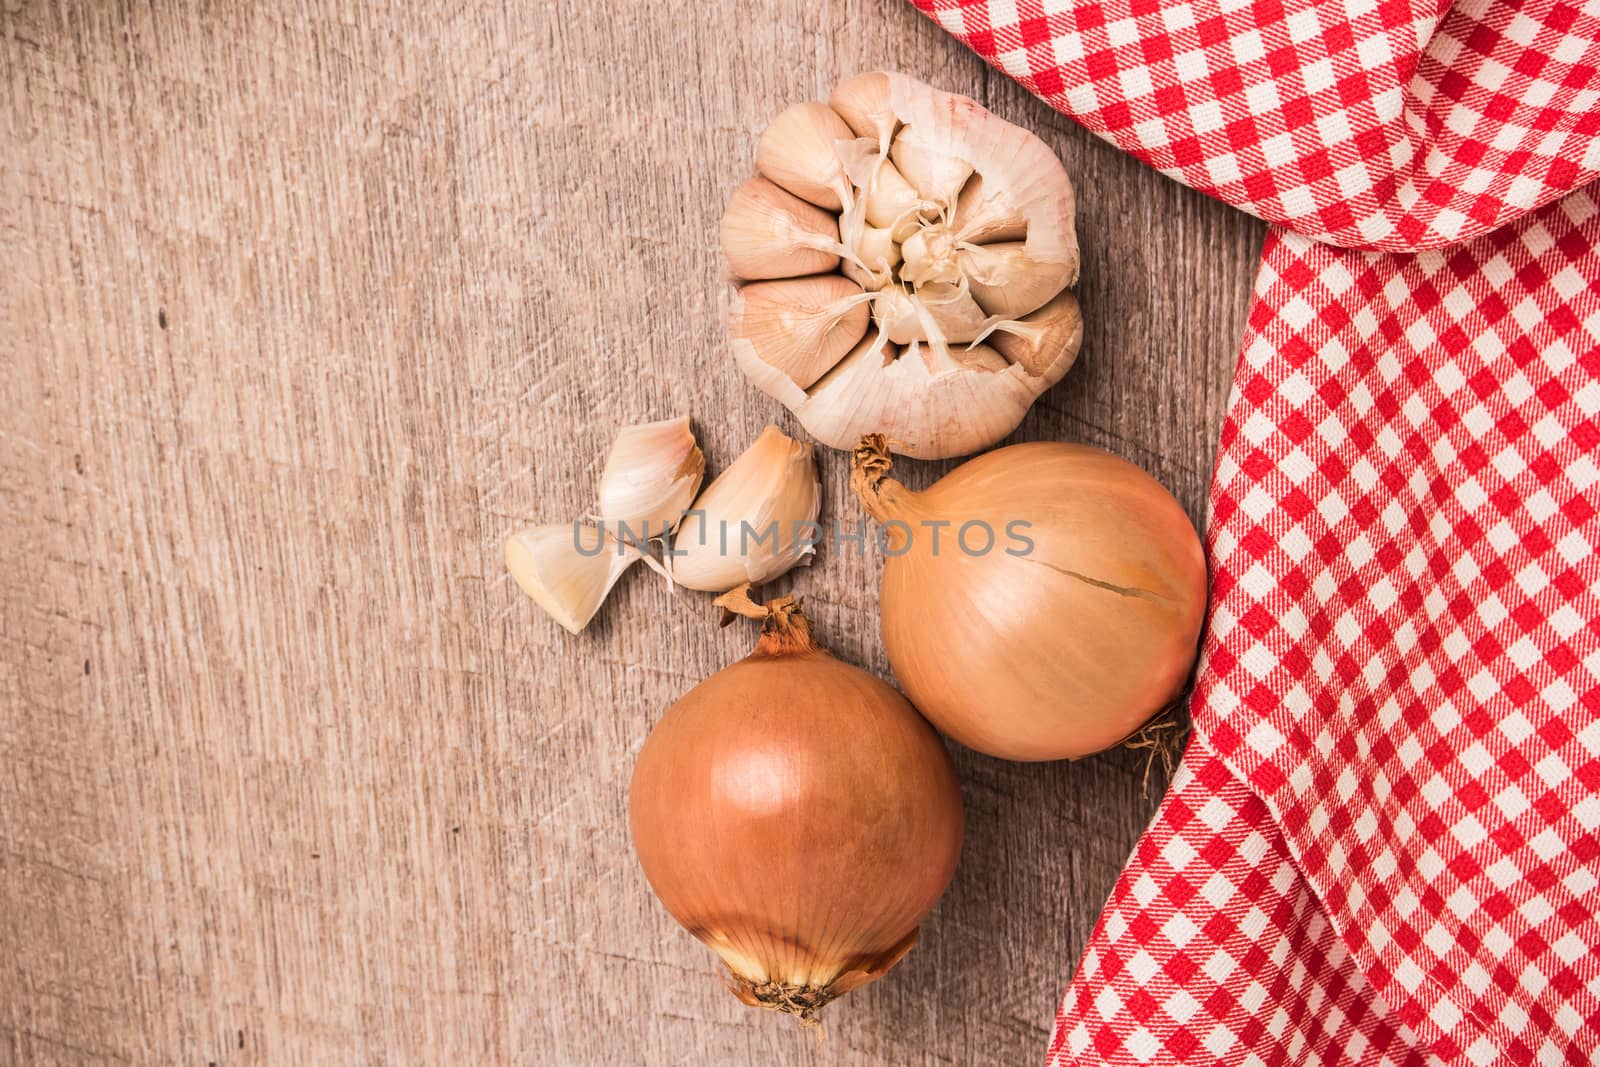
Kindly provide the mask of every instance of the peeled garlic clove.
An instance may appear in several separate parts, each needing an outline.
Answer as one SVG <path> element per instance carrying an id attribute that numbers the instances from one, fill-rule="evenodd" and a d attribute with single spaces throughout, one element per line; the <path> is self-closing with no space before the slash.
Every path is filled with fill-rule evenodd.
<path id="1" fill-rule="evenodd" d="M 856 138 L 843 120 L 826 105 L 812 100 L 791 106 L 774 119 L 760 137 L 757 150 L 757 168 L 763 175 L 791 193 L 813 204 L 836 212 L 841 211 L 852 198 L 851 188 L 835 146 L 839 142 L 851 142 Z"/>
<path id="2" fill-rule="evenodd" d="M 794 441 L 769 425 L 752 445 L 703 492 L 673 539 L 671 571 L 675 581 L 695 590 L 723 592 L 747 581 L 758 584 L 779 576 L 813 552 L 814 526 L 820 507 L 820 485 L 811 445 Z"/>
<path id="3" fill-rule="evenodd" d="M 1059 262 L 1038 263 L 1028 257 L 1025 242 L 1006 242 L 989 245 L 960 245 L 954 256 L 957 273 L 965 278 L 976 301 L 991 315 L 1010 318 L 1026 315 L 1049 301 L 1067 285 L 1066 265 Z"/>
<path id="4" fill-rule="evenodd" d="M 810 386 L 830 368 L 864 335 L 871 318 L 866 296 L 858 285 L 836 274 L 748 284 L 739 290 L 730 302 L 730 331 L 738 360 L 755 359 L 786 374 L 800 389 Z"/>
<path id="5" fill-rule="evenodd" d="M 637 536 L 641 539 L 663 537 L 675 527 L 701 486 L 704 470 L 704 458 L 691 431 L 687 416 L 623 428 L 614 441 L 601 477 L 599 512 L 604 526 L 621 537 Z"/>
<path id="6" fill-rule="evenodd" d="M 821 209 L 789 193 L 763 178 L 747 180 L 734 194 L 721 222 L 721 243 L 733 275 L 750 280 L 781 278 L 832 271 L 838 266 L 839 233 L 836 218 Z"/>
<path id="7" fill-rule="evenodd" d="M 548 614 L 568 632 L 576 634 L 585 628 L 619 577 L 643 556 L 634 546 L 623 544 L 598 528 L 578 523 L 535 526 L 512 535 L 505 543 L 505 559 L 508 570 L 521 588 Z"/>

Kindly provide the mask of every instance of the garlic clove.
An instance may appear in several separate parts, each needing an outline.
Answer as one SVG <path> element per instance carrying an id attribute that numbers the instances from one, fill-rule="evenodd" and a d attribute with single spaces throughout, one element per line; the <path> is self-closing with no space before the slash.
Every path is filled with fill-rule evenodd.
<path id="1" fill-rule="evenodd" d="M 924 337 L 924 323 L 913 297 L 899 285 L 890 285 L 877 292 L 873 307 L 873 315 L 879 326 L 891 343 L 898 345 L 908 344 Z"/>
<path id="2" fill-rule="evenodd" d="M 990 317 L 965 288 L 947 283 L 933 283 L 920 287 L 911 299 L 921 304 L 925 312 L 938 327 L 938 338 L 948 343 L 962 343 L 974 341 L 990 323 Z M 935 334 L 924 325 L 925 332 L 931 340 Z"/>
<path id="3" fill-rule="evenodd" d="M 842 261 L 842 270 L 844 275 L 864 290 L 873 291 L 883 288 L 893 280 L 894 270 L 901 262 L 901 248 L 889 230 L 868 226 L 862 226 L 854 244 L 855 257 L 866 269 L 849 260 Z"/>
<path id="4" fill-rule="evenodd" d="M 732 274 L 742 279 L 754 280 L 780 278 L 832 271 L 839 265 L 839 231 L 835 217 L 760 177 L 745 182 L 732 197 L 721 222 L 721 243 Z"/>
<path id="5" fill-rule="evenodd" d="M 901 250 L 904 267 L 900 273 L 904 280 L 916 286 L 932 283 L 958 283 L 961 276 L 956 257 L 957 246 L 953 234 L 943 227 L 935 226 L 920 230 L 902 243 Z"/>
<path id="6" fill-rule="evenodd" d="M 506 567 L 522 589 L 562 627 L 575 635 L 585 628 L 621 574 L 644 556 L 634 547 L 620 542 L 596 527 L 578 523 L 535 526 L 512 535 L 505 543 Z"/>
<path id="7" fill-rule="evenodd" d="M 877 338 L 868 336 L 791 408 L 811 435 L 831 447 L 844 449 L 865 432 L 880 432 L 893 441 L 896 453 L 929 460 L 961 455 L 1003 437 L 1016 428 L 1038 394 L 1037 381 L 1014 363 L 1000 367 L 980 351 L 976 367 L 961 363 L 962 350 L 918 342 L 901 353 L 883 347 Z"/>
<path id="8" fill-rule="evenodd" d="M 735 357 L 741 360 L 753 358 L 781 371 L 802 389 L 811 385 L 830 368 L 865 334 L 871 319 L 866 296 L 858 285 L 839 275 L 818 275 L 809 277 L 754 283 L 744 286 L 730 300 L 729 326 L 735 348 L 746 347 L 749 351 Z"/>
<path id="9" fill-rule="evenodd" d="M 919 198 L 916 191 L 889 160 L 877 156 L 878 162 L 867 191 L 866 218 L 871 224 L 892 231 L 898 240 L 903 240 L 916 231 L 919 213 L 932 213 L 936 208 Z"/>
<path id="10" fill-rule="evenodd" d="M 921 361 L 933 378 L 960 372 L 961 366 L 956 362 L 948 345 L 943 343 L 933 343 L 917 340 L 907 345 L 900 356 L 901 360 Z"/>
<path id="11" fill-rule="evenodd" d="M 831 109 L 840 116 L 857 136 L 873 140 L 879 147 L 879 154 L 887 155 L 889 143 L 900 124 L 892 103 L 890 75 L 883 72 L 872 72 L 854 77 L 838 84 L 830 95 L 828 103 Z"/>
<path id="12" fill-rule="evenodd" d="M 987 329 L 988 343 L 1014 365 L 1049 385 L 1059 381 L 1075 363 L 1081 346 L 1083 326 L 1079 304 L 1071 290 L 1063 290 L 1046 306 L 1020 320 L 1010 320 L 992 323 Z"/>
<path id="13" fill-rule="evenodd" d="M 1007 370 L 1008 362 L 998 352 L 986 345 L 979 343 L 952 347 L 944 344 L 918 342 L 908 346 L 902 358 L 920 358 L 935 377 L 942 374 L 957 373 L 970 370 L 990 372 Z"/>
<path id="14" fill-rule="evenodd" d="M 901 174 L 893 162 L 878 153 L 870 141 L 864 139 L 854 142 L 858 148 L 870 147 L 870 154 L 866 157 L 864 169 L 852 169 L 851 177 L 863 190 L 866 220 L 874 226 L 894 231 L 897 240 L 903 240 L 915 231 L 918 213 L 935 211 L 936 207 L 922 200 L 915 189 Z"/>
<path id="15" fill-rule="evenodd" d="M 991 315 L 1007 318 L 1018 318 L 1040 308 L 1066 287 L 1067 281 L 1067 265 L 1060 262 L 1039 263 L 1028 257 L 1025 242 L 1005 242 L 987 245 L 962 245 L 955 251 L 954 262 L 959 275 L 964 276 L 977 303 Z"/>
<path id="16" fill-rule="evenodd" d="M 976 343 L 951 350 L 953 358 L 962 365 L 972 369 L 992 372 L 1005 370 L 1009 362 L 999 352 L 985 344 Z"/>
<path id="17" fill-rule="evenodd" d="M 893 108 L 906 127 L 895 138 L 896 149 L 906 144 L 900 155 L 891 154 L 908 180 L 927 198 L 961 209 L 962 185 L 949 195 L 929 191 L 932 186 L 947 188 L 963 167 L 979 185 L 966 196 L 970 234 L 955 226 L 959 238 L 970 243 L 1025 239 L 1029 255 L 1035 262 L 1063 264 L 1069 286 L 1078 279 L 1079 251 L 1074 225 L 1075 201 L 1072 186 L 1059 159 L 1038 136 L 989 112 L 970 99 L 931 89 L 901 75 L 890 75 L 890 91 Z M 1023 232 L 1017 232 L 1017 219 L 1024 220 Z M 909 167 L 902 157 L 920 161 Z"/>
<path id="18" fill-rule="evenodd" d="M 758 584 L 779 576 L 813 553 L 814 525 L 820 509 L 821 490 L 811 444 L 796 442 L 769 425 L 751 446 L 706 488 L 677 532 L 672 543 L 672 575 L 678 583 L 697 590 L 723 592 L 747 581 Z"/>
<path id="19" fill-rule="evenodd" d="M 992 183 L 986 183 L 981 174 L 977 174 L 962 188 L 951 222 L 951 227 L 960 242 L 978 244 L 1019 241 L 1027 235 L 1028 218 L 1010 205 L 1004 191 Z"/>
<path id="20" fill-rule="evenodd" d="M 973 172 L 973 164 L 948 152 L 946 144 L 947 134 L 942 130 L 909 125 L 895 138 L 889 156 L 922 199 L 944 208 L 954 208 L 961 189 Z"/>
<path id="21" fill-rule="evenodd" d="M 644 539 L 662 537 L 675 528 L 701 486 L 704 472 L 704 458 L 691 431 L 688 416 L 622 428 L 611 448 L 602 474 L 599 495 L 599 514 L 605 528 L 626 539 L 632 535 Z"/>
<path id="22" fill-rule="evenodd" d="M 863 191 L 860 199 L 862 221 L 891 231 L 895 241 L 903 241 L 917 230 L 923 216 L 936 217 L 940 206 L 923 200 L 889 159 L 879 151 L 879 145 L 867 138 L 839 145 L 839 154 L 850 182 Z"/>
<path id="23" fill-rule="evenodd" d="M 757 168 L 762 174 L 787 191 L 817 206 L 836 212 L 843 210 L 854 195 L 835 146 L 839 142 L 853 142 L 855 136 L 842 119 L 825 104 L 809 100 L 787 108 L 768 126 L 759 139 L 757 151 Z"/>

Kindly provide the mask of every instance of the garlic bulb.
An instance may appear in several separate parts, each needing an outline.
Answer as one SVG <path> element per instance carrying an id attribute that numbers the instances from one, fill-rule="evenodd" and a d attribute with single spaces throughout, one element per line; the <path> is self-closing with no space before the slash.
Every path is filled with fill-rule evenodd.
<path id="1" fill-rule="evenodd" d="M 619 542 L 599 528 L 578 523 L 535 526 L 512 535 L 505 544 L 506 566 L 517 583 L 545 612 L 570 633 L 578 634 L 590 621 L 616 581 L 634 563 L 645 557 L 635 547 Z"/>
<path id="2" fill-rule="evenodd" d="M 694 590 L 722 592 L 746 582 L 761 583 L 779 576 L 813 553 L 817 532 L 815 524 L 820 508 L 820 484 L 811 445 L 796 442 L 772 426 L 768 426 L 753 444 L 710 484 L 696 501 L 674 537 L 669 556 L 673 580 Z"/>
<path id="3" fill-rule="evenodd" d="M 675 529 L 700 487 L 704 475 L 705 460 L 690 429 L 688 416 L 623 428 L 611 447 L 601 478 L 598 509 L 606 530 L 623 539 L 664 537 Z"/>
<path id="4" fill-rule="evenodd" d="M 732 300 L 729 321 L 736 362 L 752 383 L 790 408 L 812 435 L 835 448 L 850 449 L 864 432 L 883 433 L 904 455 L 940 459 L 986 448 L 1015 428 L 1035 399 L 1070 369 L 1081 341 L 1081 320 L 1071 292 L 1079 267 L 1072 187 L 1061 164 L 1038 137 L 999 118 L 969 99 L 938 91 L 900 74 L 878 72 L 851 79 L 836 88 L 827 106 L 811 101 L 785 110 L 761 138 L 756 162 L 761 175 L 737 191 L 723 220 L 723 245 L 731 273 L 741 282 L 805 278 L 804 323 L 781 344 L 770 336 L 775 313 L 767 296 Z M 870 306 L 871 326 L 858 331 L 853 294 Z"/>

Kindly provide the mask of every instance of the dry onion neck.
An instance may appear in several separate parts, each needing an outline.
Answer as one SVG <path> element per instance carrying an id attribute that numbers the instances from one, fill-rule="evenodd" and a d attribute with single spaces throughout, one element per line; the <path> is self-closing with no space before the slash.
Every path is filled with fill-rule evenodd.
<path id="1" fill-rule="evenodd" d="M 809 621 L 803 613 L 800 599 L 789 596 L 776 598 L 763 604 L 750 597 L 751 583 L 746 582 L 714 599 L 713 606 L 722 608 L 721 626 L 726 626 L 739 616 L 761 620 L 761 636 L 751 656 L 789 656 L 816 653 L 826 654 L 826 650 L 817 645 L 811 635 Z"/>
<path id="2" fill-rule="evenodd" d="M 851 487 L 871 516 L 880 523 L 887 523 L 906 513 L 915 494 L 900 482 L 888 476 L 893 467 L 888 440 L 884 434 L 872 433 L 863 436 L 853 451 L 852 458 Z M 891 530 L 891 536 L 900 532 Z"/>

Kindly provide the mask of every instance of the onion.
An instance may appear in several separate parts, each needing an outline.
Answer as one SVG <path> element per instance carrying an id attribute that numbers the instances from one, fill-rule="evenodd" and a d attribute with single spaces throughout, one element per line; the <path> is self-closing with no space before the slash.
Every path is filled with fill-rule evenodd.
<path id="1" fill-rule="evenodd" d="M 868 435 L 855 452 L 852 486 L 882 528 L 886 559 L 881 598 L 881 632 L 896 678 L 916 706 L 947 735 L 982 753 L 1017 760 L 1077 758 L 1106 749 L 1129 735 L 1181 694 L 1196 655 L 1206 601 L 1206 570 L 1202 546 L 1182 507 L 1158 482 L 1133 464 L 1091 447 L 1049 442 L 1014 445 L 975 457 L 920 494 L 885 476 L 891 464 L 882 435 Z"/>
<path id="2" fill-rule="evenodd" d="M 748 584 L 716 600 L 728 612 L 763 618 L 762 635 L 752 655 L 705 680 L 670 708 L 642 748 L 629 789 L 634 847 L 651 887 L 675 919 L 720 956 L 731 973 L 731 987 L 741 1001 L 810 1019 L 830 1000 L 883 975 L 914 945 L 919 926 L 949 883 L 960 851 L 963 815 L 952 763 L 938 735 L 898 692 L 864 671 L 833 658 L 813 642 L 797 601 L 784 597 L 759 607 L 748 598 Z"/>

